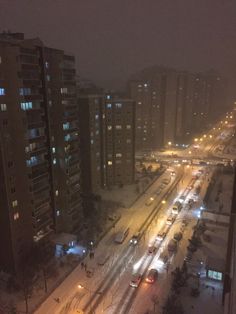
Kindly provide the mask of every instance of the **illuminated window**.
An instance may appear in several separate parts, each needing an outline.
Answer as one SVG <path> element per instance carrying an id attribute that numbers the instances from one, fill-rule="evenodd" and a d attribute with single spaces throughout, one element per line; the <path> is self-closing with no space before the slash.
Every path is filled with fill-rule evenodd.
<path id="1" fill-rule="evenodd" d="M 32 102 L 21 102 L 21 109 L 25 111 L 25 110 L 29 110 L 33 108 L 33 106 Z"/>
<path id="2" fill-rule="evenodd" d="M 15 199 L 12 203 L 12 207 L 16 207 L 18 205 L 18 201 L 16 200 Z"/>
<path id="3" fill-rule="evenodd" d="M 110 125 L 108 126 L 107 127 L 108 130 L 112 130 L 112 126 Z"/>
<path id="4" fill-rule="evenodd" d="M 57 190 L 55 190 L 55 195 L 58 196 L 59 195 L 59 191 Z"/>
<path id="5" fill-rule="evenodd" d="M 58 216 L 60 216 L 60 211 L 58 209 L 56 212 L 57 217 Z"/>
<path id="6" fill-rule="evenodd" d="M 55 153 L 56 151 L 55 147 L 52 147 L 52 153 Z"/>
<path id="7" fill-rule="evenodd" d="M 110 103 L 108 103 L 107 106 L 108 109 L 112 108 L 112 104 Z"/>
<path id="8" fill-rule="evenodd" d="M 128 129 L 131 129 L 131 125 L 126 125 L 127 130 Z"/>
<path id="9" fill-rule="evenodd" d="M 112 165 L 112 161 L 108 161 L 108 165 L 111 166 Z"/>
<path id="10" fill-rule="evenodd" d="M 122 157 L 122 154 L 120 153 L 116 153 L 116 157 Z"/>
<path id="11" fill-rule="evenodd" d="M 56 158 L 53 158 L 53 164 L 55 165 L 57 163 Z"/>
<path id="12" fill-rule="evenodd" d="M 6 95 L 5 94 L 5 88 L 0 88 L 0 96 Z"/>
<path id="13" fill-rule="evenodd" d="M 64 88 L 61 88 L 61 94 L 67 94 L 68 93 L 68 89 L 66 87 L 62 87 Z"/>
<path id="14" fill-rule="evenodd" d="M 116 125 L 116 129 L 122 129 L 122 126 L 120 125 Z"/>
<path id="15" fill-rule="evenodd" d="M 2 104 L 0 105 L 1 111 L 6 111 L 7 109 L 7 105 L 6 104 Z"/>
<path id="16" fill-rule="evenodd" d="M 18 220 L 19 218 L 19 213 L 17 212 L 15 213 L 14 214 L 14 220 Z"/>
<path id="17" fill-rule="evenodd" d="M 121 108 L 122 107 L 122 103 L 117 103 L 115 104 L 117 108 Z"/>

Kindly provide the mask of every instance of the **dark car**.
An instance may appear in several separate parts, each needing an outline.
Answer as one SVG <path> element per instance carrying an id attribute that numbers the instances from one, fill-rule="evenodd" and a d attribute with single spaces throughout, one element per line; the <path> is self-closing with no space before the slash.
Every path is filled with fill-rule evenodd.
<path id="1" fill-rule="evenodd" d="M 150 269 L 147 274 L 146 278 L 145 279 L 146 282 L 150 283 L 154 283 L 157 279 L 158 275 L 158 271 L 155 269 Z"/>

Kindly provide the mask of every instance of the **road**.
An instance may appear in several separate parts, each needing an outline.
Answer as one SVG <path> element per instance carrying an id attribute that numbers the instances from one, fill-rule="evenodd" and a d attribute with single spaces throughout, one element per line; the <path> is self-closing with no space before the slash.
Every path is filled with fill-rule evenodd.
<path id="1" fill-rule="evenodd" d="M 123 313 L 144 314 L 149 309 L 154 309 L 159 312 L 164 300 L 168 294 L 171 280 L 171 270 L 183 263 L 189 239 L 200 214 L 199 208 L 202 204 L 202 200 L 208 184 L 209 179 L 215 166 L 204 167 L 189 165 L 177 165 L 172 163 L 170 168 L 176 172 L 176 176 L 170 176 L 170 172 L 166 171 L 159 179 L 154 182 L 142 197 L 129 209 L 125 209 L 120 220 L 99 244 L 95 251 L 95 258 L 91 260 L 87 257 L 85 261 L 87 268 L 94 271 L 94 275 L 90 279 L 86 275 L 85 270 L 78 266 L 39 308 L 35 313 L 39 314 L 52 313 L 58 314 L 93 313 Z M 222 133 L 227 132 L 223 129 L 216 127 L 202 137 L 201 145 L 197 148 L 199 156 L 210 158 L 208 154 L 213 154 L 217 146 L 222 145 Z M 183 207 L 178 215 L 174 217 L 174 222 L 170 227 L 164 240 L 159 243 L 156 239 L 157 234 L 166 224 L 167 218 L 171 215 L 173 203 L 178 200 L 184 195 Z M 184 238 L 180 241 L 176 255 L 168 252 L 167 245 L 176 232 L 181 230 Z M 145 282 L 147 271 L 152 268 L 158 269 L 158 280 L 153 285 Z M 122 244 L 114 243 L 115 235 L 125 227 L 129 227 L 129 234 Z M 143 279 L 137 289 L 129 286 L 132 274 L 136 272 L 140 273 Z M 129 240 L 138 230 L 142 234 L 137 246 L 130 245 Z M 195 156 L 194 142 L 187 150 L 181 151 L 181 159 L 192 154 Z M 109 259 L 102 267 L 97 264 L 99 256 L 109 254 Z M 159 257 L 167 251 L 168 263 L 164 264 Z M 188 202 L 189 198 L 196 199 L 193 209 L 189 210 Z M 149 245 L 156 245 L 155 253 L 149 255 L 148 250 Z M 183 227 L 183 219 L 188 221 L 187 227 Z M 200 194 L 196 192 L 198 186 L 202 186 Z M 171 180 L 167 185 L 162 182 L 166 179 Z M 58 297 L 61 302 L 55 302 Z"/>

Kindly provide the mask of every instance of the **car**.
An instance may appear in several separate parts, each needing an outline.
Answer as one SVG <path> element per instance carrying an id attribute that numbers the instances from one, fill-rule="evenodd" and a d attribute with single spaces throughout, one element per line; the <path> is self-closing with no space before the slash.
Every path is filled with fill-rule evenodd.
<path id="1" fill-rule="evenodd" d="M 175 170 L 174 172 L 173 170 L 170 175 L 173 176 L 177 175 L 176 174 Z"/>
<path id="2" fill-rule="evenodd" d="M 174 217 L 171 216 L 167 218 L 166 223 L 168 225 L 172 225 L 174 221 Z"/>
<path id="3" fill-rule="evenodd" d="M 131 245 L 135 246 L 138 242 L 140 238 L 141 234 L 142 233 L 138 232 L 134 234 L 130 240 L 129 244 L 130 242 L 130 246 Z"/>
<path id="4" fill-rule="evenodd" d="M 182 195 L 183 196 L 180 196 L 179 200 L 182 204 L 185 200 L 186 198 L 186 196 Z"/>
<path id="5" fill-rule="evenodd" d="M 176 241 L 180 241 L 182 238 L 182 233 L 181 232 L 177 232 L 174 234 L 174 238 Z"/>
<path id="6" fill-rule="evenodd" d="M 158 271 L 155 269 L 150 269 L 148 272 L 146 277 L 145 280 L 147 283 L 153 283 L 157 280 L 158 276 Z"/>
<path id="7" fill-rule="evenodd" d="M 133 287 L 137 288 L 141 282 L 142 278 L 142 275 L 139 273 L 134 273 L 132 276 L 130 283 L 130 286 Z"/>
<path id="8" fill-rule="evenodd" d="M 150 245 L 148 249 L 148 253 L 150 254 L 154 254 L 156 252 L 157 248 L 155 245 Z"/>

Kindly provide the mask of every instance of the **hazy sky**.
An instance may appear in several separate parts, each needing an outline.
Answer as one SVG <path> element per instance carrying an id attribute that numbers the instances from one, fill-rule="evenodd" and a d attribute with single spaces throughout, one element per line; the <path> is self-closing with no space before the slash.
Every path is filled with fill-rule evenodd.
<path id="1" fill-rule="evenodd" d="M 120 81 L 125 81 L 130 74 L 147 66 L 155 64 L 172 66 L 192 70 L 202 70 L 210 68 L 215 68 L 228 75 L 236 77 L 236 0 L 0 0 L 0 31 L 8 29 L 14 32 L 24 32 L 27 37 L 40 37 L 49 46 L 65 50 L 76 56 L 78 73 L 82 76 L 90 78 L 101 84 L 110 85 Z"/>

